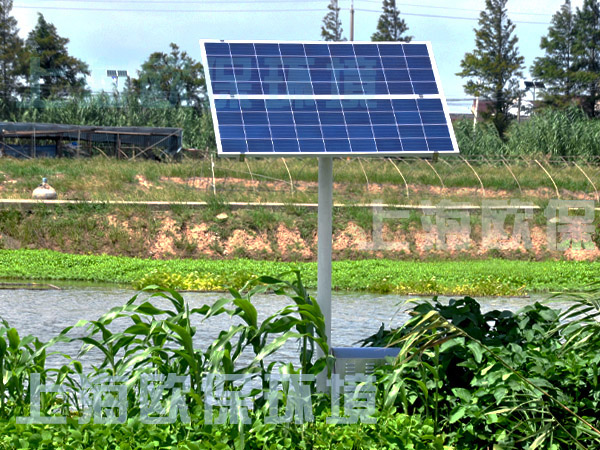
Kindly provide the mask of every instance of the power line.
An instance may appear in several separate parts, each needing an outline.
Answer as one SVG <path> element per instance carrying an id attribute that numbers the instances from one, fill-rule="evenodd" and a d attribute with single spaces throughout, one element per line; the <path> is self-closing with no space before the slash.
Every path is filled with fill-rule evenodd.
<path id="1" fill-rule="evenodd" d="M 203 5 L 208 4 L 236 4 L 243 3 L 259 5 L 265 3 L 289 3 L 298 4 L 297 0 L 262 0 L 258 1 L 252 0 L 88 0 L 84 1 L 78 0 L 60 0 L 61 3 L 69 2 L 85 4 L 94 3 L 119 4 L 131 3 L 132 4 L 162 4 L 166 5 L 171 4 L 199 4 Z M 322 0 L 303 0 L 304 3 L 322 3 Z M 56 0 L 36 0 L 43 2 L 49 2 L 56 3 Z"/>
<path id="2" fill-rule="evenodd" d="M 223 9 L 219 10 L 215 9 L 153 9 L 119 8 L 106 8 L 84 7 L 71 7 L 49 6 L 35 6 L 13 5 L 13 8 L 18 9 L 54 10 L 69 11 L 83 11 L 106 12 L 126 12 L 149 13 L 236 13 L 253 13 L 290 12 L 324 12 L 322 8 L 318 8 L 299 9 L 297 8 L 291 9 Z"/>
<path id="3" fill-rule="evenodd" d="M 25 9 L 48 10 L 73 11 L 114 12 L 160 13 L 261 13 L 286 12 L 323 12 L 323 8 L 305 8 L 301 9 L 297 8 L 289 9 L 284 8 L 270 9 L 186 9 L 150 9 L 144 10 L 136 8 L 108 8 L 86 7 L 48 6 L 41 5 L 37 6 L 14 5 L 13 8 Z M 461 20 L 477 21 L 479 19 L 475 17 L 453 16 L 404 12 L 403 15 L 422 17 Z M 513 23 L 543 25 L 549 25 L 549 22 L 519 21 L 513 21 Z M 376 10 L 360 8 L 356 8 L 357 11 L 375 13 L 381 13 L 381 10 Z M 103 2 L 110 3 L 105 0 Z"/>
<path id="4" fill-rule="evenodd" d="M 81 3 L 85 4 L 94 3 L 117 4 L 123 4 L 127 3 L 134 4 L 210 4 L 237 4 L 242 3 L 259 5 L 266 3 L 289 3 L 298 4 L 297 0 L 203 0 L 88 0 L 84 1 L 80 0 L 59 0 L 62 2 Z M 396 6 L 402 6 L 422 8 L 452 10 L 474 12 L 480 12 L 480 9 L 430 5 L 424 4 L 396 3 Z M 517 15 L 538 16 L 547 17 L 553 15 L 546 13 L 526 12 L 518 11 L 507 11 L 511 14 Z M 381 0 L 355 0 L 358 2 L 366 3 L 381 4 Z M 303 0 L 303 3 L 322 3 L 324 0 Z M 55 0 L 37 0 L 43 2 L 55 2 Z"/>
<path id="5" fill-rule="evenodd" d="M 480 12 L 480 9 L 466 8 L 451 7 L 443 6 L 439 6 L 420 4 L 398 3 L 396 1 L 396 6 L 403 6 L 423 8 L 441 9 L 448 10 L 466 11 L 473 12 Z M 548 17 L 553 14 L 541 13 L 531 13 L 525 12 L 507 11 L 511 14 L 517 15 L 540 16 Z M 356 0 L 360 2 L 371 3 L 381 3 L 381 0 Z"/>
<path id="6" fill-rule="evenodd" d="M 438 18 L 449 19 L 464 20 L 477 21 L 480 19 L 476 17 L 453 16 L 439 15 L 428 14 L 412 13 L 403 12 L 402 15 L 415 16 L 421 17 Z M 544 25 L 548 26 L 550 23 L 546 22 L 520 21 L 513 21 L 514 23 L 523 24 L 527 24 Z M 356 8 L 357 11 L 366 12 L 377 13 L 381 13 L 381 11 L 368 9 Z"/>

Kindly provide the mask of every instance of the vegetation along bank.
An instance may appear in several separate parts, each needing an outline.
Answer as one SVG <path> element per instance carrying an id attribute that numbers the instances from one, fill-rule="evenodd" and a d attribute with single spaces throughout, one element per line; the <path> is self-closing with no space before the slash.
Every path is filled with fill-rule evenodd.
<path id="1" fill-rule="evenodd" d="M 379 260 L 335 261 L 333 265 L 333 288 L 338 290 L 365 291 L 380 293 L 417 294 L 521 295 L 526 293 L 556 291 L 577 291 L 596 280 L 600 262 L 570 261 L 547 261 L 535 262 L 492 259 L 480 261 L 469 260 L 424 262 Z M 171 260 L 158 260 L 100 255 L 74 255 L 45 250 L 0 250 L 0 278 L 10 279 L 63 280 L 77 280 L 95 282 L 116 282 L 140 288 L 150 284 L 157 284 L 181 290 L 217 291 L 232 287 L 239 287 L 257 274 L 278 274 L 294 269 L 299 269 L 308 288 L 316 288 L 317 276 L 317 265 L 313 262 L 297 263 L 241 259 L 223 260 L 199 260 L 193 259 Z"/>

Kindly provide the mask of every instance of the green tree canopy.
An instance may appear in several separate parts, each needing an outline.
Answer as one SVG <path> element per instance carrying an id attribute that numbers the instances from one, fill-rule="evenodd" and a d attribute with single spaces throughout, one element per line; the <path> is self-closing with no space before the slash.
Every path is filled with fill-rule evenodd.
<path id="1" fill-rule="evenodd" d="M 397 9 L 395 0 L 383 0 L 383 11 L 379 19 L 376 32 L 372 35 L 371 40 L 374 41 L 401 41 L 410 42 L 412 36 L 403 35 L 409 29 L 405 22 L 400 16 L 400 11 Z"/>
<path id="2" fill-rule="evenodd" d="M 332 0 L 328 6 L 329 12 L 324 16 L 321 34 L 324 41 L 344 41 L 347 39 L 342 36 L 343 32 L 340 17 L 340 10 L 337 0 Z"/>
<path id="3" fill-rule="evenodd" d="M 542 37 L 540 46 L 545 52 L 545 56 L 536 58 L 530 71 L 535 78 L 544 82 L 546 86 L 545 97 L 548 102 L 555 104 L 563 104 L 568 103 L 576 92 L 575 80 L 576 74 L 574 50 L 576 45 L 576 19 L 570 0 L 566 0 L 558 12 L 554 14 L 547 36 Z"/>
<path id="4" fill-rule="evenodd" d="M 185 51 L 182 52 L 176 44 L 170 43 L 171 53 L 153 52 L 142 65 L 137 78 L 132 81 L 133 87 L 144 104 L 159 102 L 167 102 L 174 107 L 185 106 L 192 106 L 201 109 L 205 96 L 205 79 L 202 65 L 189 56 Z"/>
<path id="5" fill-rule="evenodd" d="M 23 66 L 24 57 L 23 50 L 24 48 L 22 39 L 18 35 L 17 20 L 10 15 L 13 3 L 12 0 L 0 0 L 0 101 L 5 105 L 9 102 L 14 99 L 20 87 L 19 77 L 24 73 Z"/>
<path id="6" fill-rule="evenodd" d="M 508 110 L 518 96 L 518 78 L 522 76 L 524 58 L 520 56 L 517 45 L 518 39 L 514 34 L 515 26 L 508 17 L 506 7 L 507 0 L 486 0 L 486 8 L 480 13 L 479 28 L 475 30 L 475 48 L 473 52 L 467 53 L 461 63 L 462 71 L 456 74 L 469 79 L 464 86 L 466 94 L 478 96 L 491 101 L 493 105 L 492 118 L 499 133 L 502 137 L 509 123 Z"/>
<path id="7" fill-rule="evenodd" d="M 600 82 L 600 3 L 596 0 L 584 0 L 582 8 L 577 10 L 575 19 L 576 39 L 573 48 L 574 60 L 574 73 L 573 77 L 579 93 L 583 98 L 583 105 L 590 116 L 596 116 L 600 115 L 596 111 L 596 104 L 600 98 L 599 84 Z"/>
<path id="8" fill-rule="evenodd" d="M 39 85 L 39 95 L 43 100 L 50 97 L 63 98 L 74 95 L 80 95 L 86 92 L 86 75 L 90 75 L 88 64 L 68 54 L 67 46 L 69 39 L 60 36 L 55 26 L 45 20 L 42 14 L 38 14 L 38 21 L 35 27 L 29 34 L 26 41 L 27 55 L 30 66 L 30 90 L 35 91 Z"/>

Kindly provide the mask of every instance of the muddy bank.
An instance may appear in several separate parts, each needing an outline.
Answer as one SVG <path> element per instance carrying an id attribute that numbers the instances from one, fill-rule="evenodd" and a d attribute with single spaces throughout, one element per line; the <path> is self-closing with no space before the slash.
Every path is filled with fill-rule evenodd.
<path id="1" fill-rule="evenodd" d="M 317 253 L 316 212 L 290 208 L 282 210 L 253 209 L 243 210 L 228 210 L 219 206 L 193 211 L 177 208 L 170 211 L 151 211 L 141 207 L 78 206 L 59 208 L 39 208 L 31 211 L 11 210 L 0 211 L 0 248 L 15 249 L 19 248 L 48 249 L 77 254 L 103 254 L 160 259 L 193 258 L 227 259 L 244 257 L 280 261 L 314 261 Z M 578 260 L 594 260 L 600 258 L 600 252 L 596 243 L 598 232 L 592 236 L 591 249 L 578 249 L 576 245 L 569 245 L 558 251 L 549 249 L 547 227 L 539 218 L 535 217 L 526 225 L 530 240 L 515 238 L 510 225 L 505 226 L 505 236 L 497 232 L 482 234 L 481 216 L 472 215 L 469 233 L 449 231 L 443 239 L 435 226 L 424 224 L 421 217 L 412 216 L 405 219 L 389 220 L 374 225 L 371 210 L 335 211 L 333 249 L 335 259 L 361 259 L 377 257 L 391 259 L 415 260 L 469 258 L 476 259 L 495 258 L 533 260 L 555 259 Z"/>

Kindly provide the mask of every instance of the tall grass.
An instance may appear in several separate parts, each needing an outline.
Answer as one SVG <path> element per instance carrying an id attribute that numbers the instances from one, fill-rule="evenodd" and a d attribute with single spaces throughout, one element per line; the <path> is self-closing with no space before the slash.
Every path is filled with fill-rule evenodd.
<path id="1" fill-rule="evenodd" d="M 590 118 L 581 110 L 577 108 L 558 110 L 549 108 L 537 112 L 528 119 L 520 123 L 513 122 L 507 131 L 504 142 L 499 136 L 492 124 L 482 123 L 474 127 L 472 121 L 464 120 L 456 122 L 454 126 L 461 153 L 465 156 L 505 157 L 510 158 L 518 157 L 546 159 L 551 158 L 569 158 L 579 160 L 592 160 L 600 157 L 600 122 Z"/>
<path id="2" fill-rule="evenodd" d="M 474 128 L 471 120 L 460 120 L 454 123 L 454 128 L 461 153 L 465 156 L 506 157 L 562 157 L 589 160 L 600 156 L 600 122 L 589 118 L 581 109 L 574 107 L 561 110 L 548 108 L 538 111 L 522 123 L 512 122 L 503 141 L 492 123 L 480 123 Z M 185 147 L 215 152 L 216 146 L 211 115 L 206 108 L 202 110 L 185 107 L 172 107 L 168 102 L 147 104 L 133 95 L 102 93 L 94 96 L 64 100 L 48 100 L 41 106 L 24 103 L 3 111 L 5 118 L 11 121 L 38 122 L 114 126 L 139 126 L 180 127 L 184 129 L 183 142 Z"/>
<path id="3" fill-rule="evenodd" d="M 80 98 L 72 98 L 65 100 L 49 100 L 40 105 L 20 104 L 12 108 L 7 115 L 8 120 L 18 122 L 33 122 L 106 126 L 138 126 L 161 127 L 179 127 L 184 129 L 183 140 L 183 146 L 202 149 L 214 148 L 214 135 L 211 116 L 206 110 L 200 110 L 189 107 L 174 107 L 167 102 L 161 103 L 145 104 L 134 96 L 128 95 L 116 95 L 103 92 L 98 95 Z"/>

